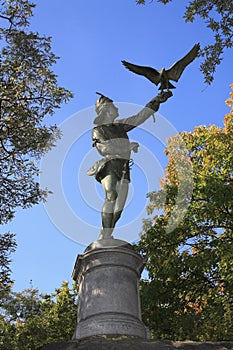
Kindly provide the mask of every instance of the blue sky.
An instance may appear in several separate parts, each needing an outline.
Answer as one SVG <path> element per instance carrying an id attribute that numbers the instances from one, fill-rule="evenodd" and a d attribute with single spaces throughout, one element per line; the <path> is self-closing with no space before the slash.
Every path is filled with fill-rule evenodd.
<path id="1" fill-rule="evenodd" d="M 51 37 L 53 52 L 61 58 L 54 68 L 60 84 L 74 92 L 74 99 L 56 111 L 54 115 L 46 118 L 46 123 L 61 125 L 64 135 L 57 147 L 42 163 L 42 169 L 48 185 L 61 184 L 62 194 L 66 207 L 56 198 L 57 192 L 52 197 L 52 204 L 55 214 L 47 213 L 43 203 L 27 210 L 18 210 L 13 221 L 3 228 L 3 232 L 9 230 L 16 233 L 18 246 L 16 253 L 12 257 L 12 268 L 16 291 L 30 286 L 30 282 L 42 292 L 51 292 L 60 285 L 63 280 L 69 280 L 77 254 L 81 254 L 89 240 L 92 241 L 98 238 L 102 197 L 101 187 L 97 185 L 94 179 L 86 176 L 85 171 L 98 156 L 91 148 L 91 127 L 95 114 L 93 106 L 97 98 L 96 91 L 100 91 L 119 103 L 120 113 L 124 117 L 137 110 L 157 94 L 157 87 L 139 75 L 138 77 L 124 68 L 121 63 L 122 59 L 138 64 L 152 66 L 156 68 L 169 67 L 188 52 L 195 43 L 200 42 L 201 46 L 212 42 L 212 34 L 201 19 L 187 25 L 182 18 L 187 1 L 174 1 L 166 6 L 155 2 L 148 2 L 148 6 L 137 6 L 134 0 L 102 0 L 96 1 L 86 0 L 46 1 L 38 0 L 32 21 L 32 29 Z M 166 137 L 181 131 L 192 131 L 195 126 L 215 124 L 222 127 L 224 115 L 229 111 L 224 102 L 229 94 L 232 77 L 232 51 L 228 50 L 224 53 L 224 60 L 217 69 L 213 84 L 206 87 L 203 76 L 199 70 L 200 58 L 187 67 L 176 86 L 171 99 L 161 106 L 156 124 L 150 118 L 141 130 L 133 131 L 130 135 L 131 139 L 140 143 L 139 155 L 135 155 L 135 165 L 132 170 L 132 182 L 128 202 L 122 218 L 119 222 L 119 237 L 130 240 L 137 239 L 141 226 L 141 217 L 145 217 L 146 194 L 149 190 L 158 189 L 158 179 L 162 176 L 167 159 L 163 154 Z M 63 232 L 59 229 L 61 225 L 68 232 Z M 66 213 L 67 208 L 71 209 Z"/>

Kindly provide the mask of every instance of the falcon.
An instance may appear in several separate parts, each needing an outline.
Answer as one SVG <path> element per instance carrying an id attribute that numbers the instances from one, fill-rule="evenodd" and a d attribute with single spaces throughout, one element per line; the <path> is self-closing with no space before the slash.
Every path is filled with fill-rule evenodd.
<path id="1" fill-rule="evenodd" d="M 171 84 L 169 80 L 175 81 L 177 82 L 187 65 L 191 63 L 197 56 L 200 49 L 200 43 L 194 45 L 192 49 L 181 59 L 175 63 L 168 69 L 162 68 L 161 70 L 157 70 L 151 67 L 135 65 L 124 60 L 123 59 L 122 63 L 126 68 L 135 73 L 144 76 L 156 85 L 160 84 L 159 90 L 163 90 L 167 89 L 168 90 L 176 88 Z"/>

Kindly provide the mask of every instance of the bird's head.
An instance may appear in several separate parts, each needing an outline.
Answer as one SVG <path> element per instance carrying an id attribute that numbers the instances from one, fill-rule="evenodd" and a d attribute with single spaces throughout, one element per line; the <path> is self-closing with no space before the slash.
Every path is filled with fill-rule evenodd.
<path id="1" fill-rule="evenodd" d="M 160 71 L 160 75 L 162 76 L 164 74 L 165 70 L 164 66 Z"/>

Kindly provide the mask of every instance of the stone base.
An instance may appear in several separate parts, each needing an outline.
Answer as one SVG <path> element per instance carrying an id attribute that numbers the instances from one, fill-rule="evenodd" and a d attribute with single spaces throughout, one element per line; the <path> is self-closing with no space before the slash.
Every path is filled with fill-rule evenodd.
<path id="1" fill-rule="evenodd" d="M 93 242 L 85 249 L 85 253 L 92 250 L 96 249 L 111 248 L 122 247 L 130 249 L 134 249 L 132 247 L 132 245 L 125 241 L 118 239 L 111 238 L 107 239 L 97 240 Z"/>
<path id="2" fill-rule="evenodd" d="M 233 342 L 195 342 L 187 341 L 183 342 L 161 341 L 157 341 L 137 339 L 115 339 L 94 338 L 90 339 L 85 339 L 77 341 L 73 341 L 56 343 L 49 344 L 37 350 L 233 350 Z"/>
<path id="3" fill-rule="evenodd" d="M 73 278 L 77 283 L 79 288 L 78 311 L 78 320 L 73 339 L 81 339 L 98 335 L 118 335 L 137 336 L 145 339 L 150 337 L 147 329 L 141 320 L 141 316 L 139 292 L 139 281 L 142 270 L 144 266 L 144 262 L 140 255 L 134 251 L 131 245 L 124 241 L 111 239 L 97 241 L 91 244 L 82 255 L 78 255 L 73 272 Z"/>
<path id="4" fill-rule="evenodd" d="M 86 338 L 87 335 L 92 334 L 98 335 L 111 334 L 122 335 L 120 334 L 127 335 L 125 334 L 134 336 L 138 333 L 141 338 L 149 338 L 149 333 L 147 337 L 147 330 L 143 323 L 136 318 L 131 317 L 128 315 L 122 315 L 120 312 L 119 315 L 115 313 L 109 313 L 98 315 L 96 315 L 90 319 L 87 319 L 80 322 L 77 327 L 73 339 L 79 339 Z"/>

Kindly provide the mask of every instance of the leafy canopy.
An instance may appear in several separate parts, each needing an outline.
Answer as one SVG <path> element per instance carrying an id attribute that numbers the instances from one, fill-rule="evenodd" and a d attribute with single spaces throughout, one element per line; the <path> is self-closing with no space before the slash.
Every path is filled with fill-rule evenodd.
<path id="1" fill-rule="evenodd" d="M 1 307 L 0 328 L 1 335 L 0 348 L 7 350 L 36 350 L 42 346 L 52 342 L 71 340 L 76 325 L 77 303 L 77 294 L 75 284 L 71 289 L 67 282 L 63 282 L 60 288 L 57 288 L 54 293 L 48 294 L 39 294 L 38 290 L 32 287 L 19 292 L 10 292 L 4 303 Z"/>
<path id="2" fill-rule="evenodd" d="M 138 249 L 147 260 L 148 280 L 142 283 L 143 314 L 144 320 L 151 329 L 155 337 L 175 339 L 210 340 L 230 340 L 233 336 L 233 301 L 232 297 L 233 281 L 233 177 L 233 90 L 226 102 L 232 110 L 224 118 L 224 128 L 213 125 L 196 127 L 192 132 L 185 132 L 178 134 L 186 144 L 186 155 L 192 164 L 193 174 L 192 180 L 193 184 L 192 198 L 182 221 L 177 220 L 177 216 L 173 214 L 176 209 L 180 182 L 179 169 L 180 163 L 177 163 L 177 136 L 170 139 L 166 152 L 169 157 L 168 166 L 162 182 L 160 191 L 149 194 L 150 201 L 149 210 L 151 214 L 156 209 L 162 210 L 163 214 L 154 216 L 149 227 L 142 234 Z M 169 230 L 171 219 L 176 221 L 173 230 Z M 183 174 L 189 185 L 190 179 L 190 173 Z M 180 201 L 179 205 L 184 207 L 184 203 Z M 187 199 L 183 196 L 183 202 Z M 183 154 L 181 149 L 181 159 Z"/>
<path id="3" fill-rule="evenodd" d="M 55 125 L 49 126 L 44 124 L 43 120 L 46 115 L 51 115 L 63 102 L 67 102 L 72 95 L 71 92 L 57 85 L 57 76 L 53 73 L 52 68 L 56 62 L 57 58 L 51 51 L 51 38 L 47 38 L 29 30 L 30 19 L 33 13 L 34 4 L 27 0 L 0 0 L 0 7 L 0 102 L 0 224 L 6 223 L 13 218 L 15 211 L 17 207 L 27 208 L 37 203 L 46 196 L 46 191 L 40 189 L 36 179 L 39 172 L 37 162 L 41 156 L 51 148 L 60 134 Z M 9 287 L 10 279 L 9 254 L 14 251 L 16 245 L 13 234 L 7 233 L 0 236 L 0 243 L 1 251 L 0 256 L 1 270 L 0 274 L 1 292 L 1 299 Z"/>
<path id="4" fill-rule="evenodd" d="M 41 37 L 38 33 L 29 31 L 29 20 L 32 15 L 32 11 L 35 5 L 26 0 L 16 0 L 12 1 L 2 0 L 0 4 L 0 21 L 1 57 L 0 78 L 1 82 L 0 91 L 0 179 L 1 183 L 0 192 L 1 208 L 0 223 L 6 223 L 12 218 L 17 207 L 26 208 L 36 203 L 46 195 L 44 191 L 40 190 L 36 178 L 39 172 L 36 161 L 53 146 L 59 134 L 57 127 L 43 124 L 43 118 L 47 115 L 52 115 L 55 109 L 60 107 L 63 102 L 67 102 L 72 95 L 69 91 L 57 85 L 57 77 L 51 69 L 56 62 L 57 58 L 51 51 L 51 38 Z"/>

